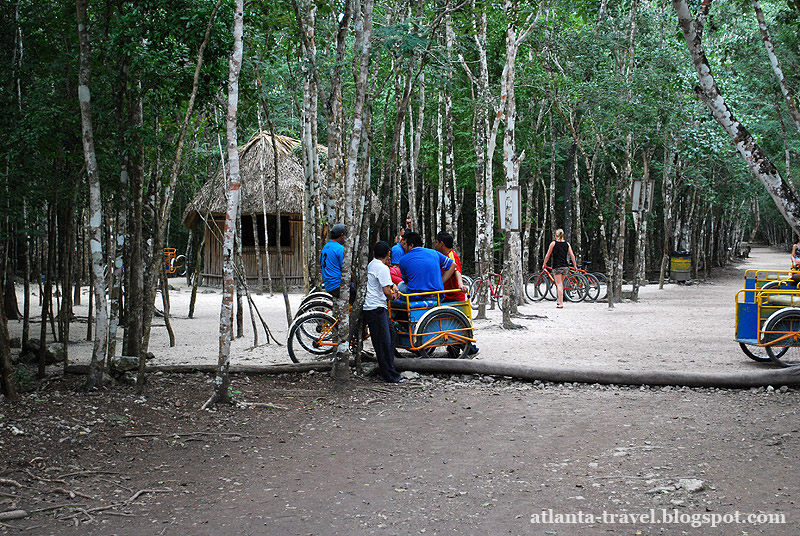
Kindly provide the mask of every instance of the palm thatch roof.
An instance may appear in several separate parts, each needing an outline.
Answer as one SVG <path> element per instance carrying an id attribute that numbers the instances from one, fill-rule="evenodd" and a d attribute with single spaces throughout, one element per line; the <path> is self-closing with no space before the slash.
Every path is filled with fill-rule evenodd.
<path id="1" fill-rule="evenodd" d="M 242 215 L 263 213 L 265 203 L 267 213 L 276 213 L 275 178 L 275 166 L 273 156 L 273 138 L 267 130 L 256 133 L 244 146 L 239 148 L 241 193 L 241 211 Z M 278 157 L 278 198 L 282 214 L 303 213 L 304 193 L 304 173 L 299 152 L 301 141 L 286 136 L 274 135 L 274 141 Z M 226 214 L 227 208 L 227 199 L 226 170 L 222 168 L 199 191 L 184 211 L 182 221 L 187 228 L 193 228 L 201 221 L 200 215 Z"/>

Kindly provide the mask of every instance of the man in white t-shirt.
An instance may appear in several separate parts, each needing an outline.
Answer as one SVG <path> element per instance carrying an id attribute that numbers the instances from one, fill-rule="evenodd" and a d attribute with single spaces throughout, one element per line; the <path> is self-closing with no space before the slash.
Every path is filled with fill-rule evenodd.
<path id="1" fill-rule="evenodd" d="M 396 299 L 398 295 L 397 287 L 392 282 L 389 270 L 390 260 L 389 253 L 391 248 L 386 241 L 378 241 L 374 247 L 374 259 L 368 264 L 366 294 L 363 310 L 363 318 L 370 331 L 370 336 L 376 355 L 380 374 L 386 382 L 397 383 L 404 381 L 394 367 L 395 335 L 389 318 L 387 306 L 387 299 Z"/>

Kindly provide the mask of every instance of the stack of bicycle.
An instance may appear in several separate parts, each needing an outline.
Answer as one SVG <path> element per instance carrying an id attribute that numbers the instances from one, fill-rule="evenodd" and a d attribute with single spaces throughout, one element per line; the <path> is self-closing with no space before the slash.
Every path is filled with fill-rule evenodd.
<path id="1" fill-rule="evenodd" d="M 564 291 L 564 298 L 570 302 L 593 301 L 607 299 L 607 277 L 601 272 L 589 272 L 585 269 L 570 267 L 570 273 L 563 279 Z M 529 274 L 525 283 L 525 293 L 528 299 L 535 301 L 548 300 L 552 301 L 556 300 L 556 282 L 551 267 L 545 266 L 542 271 Z"/>
<path id="2" fill-rule="evenodd" d="M 601 272 L 590 273 L 584 269 L 571 268 L 570 274 L 564 278 L 564 296 L 569 302 L 594 301 L 602 300 L 607 298 L 607 277 Z M 492 272 L 474 279 L 465 276 L 461 276 L 469 289 L 470 298 L 473 306 L 477 306 L 481 296 L 481 292 L 485 292 L 488 303 L 494 303 L 502 311 L 503 278 L 501 274 Z M 553 301 L 557 299 L 555 279 L 551 267 L 546 267 L 543 271 L 528 274 L 525 280 L 524 292 L 528 299 L 535 302 L 546 300 Z"/>

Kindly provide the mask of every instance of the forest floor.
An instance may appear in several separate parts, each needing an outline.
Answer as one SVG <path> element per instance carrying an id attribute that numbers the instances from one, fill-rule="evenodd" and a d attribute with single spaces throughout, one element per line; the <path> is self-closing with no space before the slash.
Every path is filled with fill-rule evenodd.
<path id="1" fill-rule="evenodd" d="M 566 534 L 800 534 L 800 515 L 793 510 L 800 487 L 800 391 L 790 388 L 731 389 L 564 384 L 525 382 L 487 376 L 419 376 L 407 384 L 389 385 L 356 375 L 351 391 L 334 394 L 328 374 L 232 375 L 231 391 L 238 404 L 199 410 L 213 389 L 209 374 L 149 374 L 144 397 L 122 383 L 89 394 L 80 390 L 81 376 L 60 376 L 58 364 L 43 382 L 27 377 L 29 388 L 17 403 L 0 403 L 0 534 L 128 535 L 305 534 Z M 733 341 L 734 301 L 745 267 L 782 268 L 789 255 L 757 247 L 747 261 L 717 272 L 705 283 L 644 287 L 638 303 L 624 302 L 609 310 L 606 304 L 567 304 L 559 311 L 552 302 L 527 305 L 521 311 L 532 317 L 519 320 L 527 330 L 501 331 L 499 310 L 475 325 L 481 359 L 488 361 L 624 369 L 757 371 L 769 366 L 749 361 Z M 219 292 L 202 293 L 196 319 L 186 319 L 183 299 L 189 292 L 177 285 L 171 301 L 178 346 L 168 349 L 163 328 L 154 328 L 151 347 L 157 363 L 215 363 L 218 343 Z M 284 347 L 266 346 L 253 347 L 248 335 L 234 342 L 234 363 L 288 363 Z M 257 296 L 256 301 L 281 342 L 282 298 Z M 86 361 L 88 342 L 70 344 L 71 361 Z M 19 335 L 20 325 L 10 322 L 12 336 Z M 16 520 L 8 512 L 20 510 L 27 515 Z"/>

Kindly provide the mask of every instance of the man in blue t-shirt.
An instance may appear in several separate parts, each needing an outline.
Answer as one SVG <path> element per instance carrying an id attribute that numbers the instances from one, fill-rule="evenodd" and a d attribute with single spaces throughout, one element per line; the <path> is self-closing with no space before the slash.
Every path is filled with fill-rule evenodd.
<path id="1" fill-rule="evenodd" d="M 344 244 L 346 233 L 346 227 L 342 224 L 336 224 L 331 229 L 329 242 L 322 248 L 320 259 L 321 273 L 325 290 L 335 297 L 339 297 L 339 291 L 341 284 Z"/>
<path id="2" fill-rule="evenodd" d="M 398 234 L 398 240 L 396 244 L 391 248 L 391 264 L 395 265 L 399 265 L 401 259 L 405 253 L 403 245 L 404 236 L 406 232 L 410 232 L 410 228 L 401 228 Z"/>
<path id="3" fill-rule="evenodd" d="M 405 284 L 405 289 L 400 291 L 409 294 L 444 290 L 443 282 L 448 280 L 455 272 L 455 263 L 449 258 L 434 250 L 423 248 L 420 235 L 415 232 L 406 232 L 404 236 L 404 247 L 405 253 L 401 260 L 399 265 Z M 414 299 L 426 299 L 422 295 Z"/>

